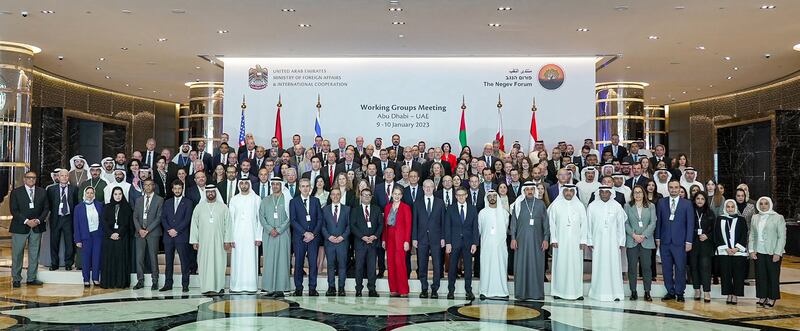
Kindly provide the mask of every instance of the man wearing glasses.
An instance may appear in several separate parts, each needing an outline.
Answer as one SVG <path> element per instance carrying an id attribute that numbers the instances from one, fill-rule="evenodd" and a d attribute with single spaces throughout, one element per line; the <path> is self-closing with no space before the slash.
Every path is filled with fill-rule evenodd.
<path id="1" fill-rule="evenodd" d="M 12 235 L 12 276 L 14 288 L 19 288 L 22 280 L 21 274 L 25 244 L 28 245 L 27 285 L 42 285 L 43 283 L 37 279 L 37 273 L 41 235 L 46 229 L 45 221 L 48 214 L 48 204 L 45 189 L 36 186 L 37 173 L 29 170 L 24 176 L 24 185 L 16 188 L 12 191 L 10 207 L 12 219 L 9 229 Z"/>

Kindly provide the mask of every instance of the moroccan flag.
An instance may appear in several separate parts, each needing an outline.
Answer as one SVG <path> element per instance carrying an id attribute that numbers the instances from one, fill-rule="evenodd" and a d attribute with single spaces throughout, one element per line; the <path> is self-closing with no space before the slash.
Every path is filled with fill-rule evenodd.
<path id="1" fill-rule="evenodd" d="M 278 141 L 281 148 L 283 148 L 282 134 L 281 117 L 280 112 L 281 114 L 281 106 L 282 108 L 281 98 L 279 94 L 279 100 L 277 106 L 277 112 L 275 122 L 275 131 L 274 135 Z"/>
<path id="2" fill-rule="evenodd" d="M 466 146 L 467 146 L 467 137 L 466 130 L 465 113 L 466 107 L 462 96 L 462 103 L 461 107 L 462 111 L 459 132 L 459 141 L 462 148 Z"/>
<path id="3" fill-rule="evenodd" d="M 505 151 L 504 139 L 503 130 L 502 119 L 502 115 L 501 108 L 498 108 L 498 128 L 496 134 L 496 140 L 499 141 L 499 148 L 501 151 Z"/>

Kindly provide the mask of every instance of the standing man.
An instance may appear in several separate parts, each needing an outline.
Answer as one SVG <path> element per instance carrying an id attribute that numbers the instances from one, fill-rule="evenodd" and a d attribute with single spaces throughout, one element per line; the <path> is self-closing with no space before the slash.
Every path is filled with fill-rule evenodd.
<path id="1" fill-rule="evenodd" d="M 321 205 L 319 199 L 310 195 L 311 185 L 307 179 L 300 180 L 300 196 L 292 199 L 290 203 L 290 221 L 292 228 L 292 237 L 293 249 L 295 256 L 295 266 L 294 270 L 295 296 L 302 296 L 303 284 L 304 263 L 306 258 L 308 259 L 309 270 L 308 274 L 309 278 L 309 287 L 308 296 L 315 296 L 319 295 L 316 289 L 317 281 L 317 256 L 319 244 L 319 238 L 321 227 L 324 221 L 322 216 Z"/>
<path id="2" fill-rule="evenodd" d="M 88 173 L 86 169 L 85 169 L 87 162 L 81 155 L 76 155 L 70 159 L 69 184 L 76 187 L 80 186 L 84 182 L 89 178 Z"/>
<path id="3" fill-rule="evenodd" d="M 586 245 L 585 239 L 587 223 L 586 209 L 577 196 L 577 189 L 574 185 L 569 184 L 562 186 L 562 191 L 558 198 L 553 202 L 548 210 L 548 217 L 550 224 L 551 235 L 550 239 L 553 255 L 551 294 L 556 299 L 580 300 L 583 298 L 583 251 Z"/>
<path id="4" fill-rule="evenodd" d="M 133 288 L 134 290 L 144 288 L 144 261 L 145 257 L 149 258 L 151 269 L 152 284 L 151 290 L 158 290 L 158 285 L 159 271 L 157 255 L 162 232 L 161 225 L 161 218 L 163 199 L 154 193 L 155 184 L 152 179 L 147 179 L 144 183 L 144 192 L 143 196 L 139 197 L 135 203 L 133 215 L 133 219 L 136 232 L 135 238 L 136 259 L 137 283 Z M 110 199 L 110 193 L 106 196 Z"/>
<path id="5" fill-rule="evenodd" d="M 83 193 L 86 188 L 90 186 L 94 188 L 95 192 L 95 199 L 99 202 L 104 202 L 104 192 L 107 182 L 101 178 L 101 172 L 102 174 L 101 166 L 96 163 L 91 165 L 89 170 L 90 178 L 78 186 L 78 201 L 83 201 Z"/>
<path id="6" fill-rule="evenodd" d="M 242 173 L 239 183 L 239 194 L 230 199 L 229 206 L 230 217 L 232 224 L 232 246 L 230 288 L 231 292 L 256 292 L 258 288 L 258 248 L 262 243 L 261 238 L 263 230 L 259 218 L 260 198 L 250 190 L 251 183 L 247 173 Z"/>
<path id="7" fill-rule="evenodd" d="M 529 181 L 523 184 L 523 194 L 513 205 L 511 213 L 511 249 L 516 251 L 514 264 L 515 282 L 515 296 L 517 300 L 539 300 L 544 297 L 545 257 L 545 252 L 548 248 L 550 235 L 549 222 L 544 204 L 541 200 L 535 198 L 536 188 L 534 183 Z"/>
<path id="8" fill-rule="evenodd" d="M 46 230 L 46 219 L 49 209 L 47 194 L 43 188 L 36 186 L 37 172 L 29 171 L 24 174 L 23 185 L 14 189 L 10 195 L 10 209 L 12 216 L 9 231 L 12 235 L 12 287 L 20 288 L 22 279 L 21 274 L 25 245 L 28 244 L 28 264 L 26 281 L 28 285 L 42 285 L 43 283 L 37 279 L 41 233 Z"/>
<path id="9" fill-rule="evenodd" d="M 360 192 L 360 201 L 359 208 L 352 208 L 350 216 L 350 227 L 352 234 L 355 238 L 356 288 L 356 297 L 361 297 L 362 293 L 364 272 L 366 274 L 368 281 L 367 285 L 369 297 L 379 297 L 376 288 L 376 257 L 383 228 L 383 221 L 380 215 L 381 211 L 377 206 L 371 203 L 372 199 L 372 193 L 370 189 L 365 189 Z"/>
<path id="10" fill-rule="evenodd" d="M 448 276 L 448 292 L 447 299 L 451 300 L 454 299 L 454 295 L 456 276 L 458 268 L 459 259 L 463 259 L 466 300 L 474 300 L 474 296 L 472 292 L 472 256 L 476 251 L 479 240 L 478 225 L 478 212 L 474 205 L 467 203 L 467 191 L 463 188 L 458 188 L 456 192 L 457 203 L 452 205 L 447 211 L 447 216 L 444 227 L 445 229 L 446 253 L 450 254 L 450 262 Z"/>
<path id="11" fill-rule="evenodd" d="M 674 178 L 668 184 L 669 196 L 661 199 L 656 206 L 657 222 L 655 233 L 656 244 L 661 256 L 664 281 L 668 293 L 661 300 L 666 301 L 675 299 L 679 302 L 684 302 L 685 281 L 686 253 L 692 249 L 694 225 L 693 205 L 689 200 L 680 198 L 680 182 Z"/>
<path id="12" fill-rule="evenodd" d="M 190 237 L 190 242 L 198 253 L 198 272 L 201 290 L 204 295 L 223 294 L 226 282 L 227 255 L 226 251 L 230 251 L 230 246 L 232 242 L 231 234 L 232 230 L 227 206 L 217 197 L 217 191 L 215 185 L 205 185 L 205 199 L 197 205 L 192 214 Z"/>
<path id="13" fill-rule="evenodd" d="M 428 260 L 432 259 L 433 273 L 433 280 L 431 288 L 431 298 L 437 299 L 442 270 L 441 266 L 442 250 L 445 245 L 443 226 L 445 221 L 446 207 L 443 200 L 434 196 L 434 184 L 432 180 L 428 179 L 423 182 L 424 195 L 416 201 L 412 213 L 412 244 L 417 250 L 417 260 L 418 264 L 417 273 L 421 286 L 420 298 L 428 298 Z"/>
<path id="14" fill-rule="evenodd" d="M 589 294 L 590 298 L 601 301 L 620 301 L 624 294 L 621 264 L 621 256 L 620 249 L 625 246 L 625 222 L 627 217 L 622 207 L 611 198 L 614 189 L 608 186 L 601 186 L 598 191 L 600 198 L 589 205 L 587 212 L 588 225 L 586 233 L 586 243 L 592 254 L 592 276 Z"/>
<path id="15" fill-rule="evenodd" d="M 492 190 L 487 192 L 486 197 L 486 206 L 483 210 L 479 212 L 478 221 L 479 233 L 480 231 L 481 259 L 483 260 L 480 285 L 480 297 L 482 301 L 489 297 L 493 297 L 508 298 L 509 295 L 507 285 L 507 272 L 508 252 L 506 244 L 506 236 L 509 223 L 509 214 L 502 206 L 498 206 L 498 195 L 496 191 Z"/>
<path id="16" fill-rule="evenodd" d="M 341 203 L 341 199 L 342 193 L 338 187 L 334 187 L 330 193 L 331 203 L 327 205 L 322 209 L 322 213 L 324 220 L 322 227 L 322 237 L 324 240 L 325 252 L 327 259 L 328 289 L 325 296 L 337 296 L 336 287 L 335 275 L 337 271 L 339 278 L 338 296 L 345 296 L 344 287 L 347 275 L 347 261 L 349 229 L 349 217 L 350 211 L 349 207 Z"/>
<path id="17" fill-rule="evenodd" d="M 156 142 L 154 138 L 149 138 L 146 143 L 146 149 L 143 156 L 143 163 L 147 165 L 151 169 L 156 169 L 156 163 L 158 155 L 155 150 Z"/>
<path id="18" fill-rule="evenodd" d="M 291 287 L 289 274 L 291 270 L 291 236 L 289 232 L 289 203 L 291 199 L 284 191 L 281 177 L 273 177 L 270 181 L 270 194 L 262 196 L 259 212 L 259 220 L 262 227 L 263 257 L 262 290 L 266 292 L 269 297 L 283 297 L 285 292 L 290 291 Z"/>
<path id="19" fill-rule="evenodd" d="M 164 202 L 161 214 L 160 221 L 166 233 L 163 237 L 164 248 L 165 252 L 165 283 L 159 292 L 171 291 L 173 283 L 174 258 L 177 251 L 181 263 L 182 291 L 185 293 L 189 291 L 190 269 L 190 260 L 188 243 L 189 239 L 189 230 L 191 223 L 193 202 L 183 197 L 185 188 L 183 182 L 176 180 L 172 184 L 172 190 L 174 197 L 169 199 Z M 149 179 L 147 181 L 153 181 Z"/>
<path id="20" fill-rule="evenodd" d="M 52 185 L 47 190 L 47 199 L 49 203 L 50 211 L 50 245 L 51 261 L 50 270 L 58 270 L 60 265 L 60 259 L 59 254 L 62 236 L 64 244 L 64 266 L 67 271 L 71 271 L 74 260 L 73 225 L 72 212 L 78 201 L 77 187 L 69 184 L 69 172 L 63 169 L 58 172 L 57 177 L 58 185 Z"/>
<path id="21" fill-rule="evenodd" d="M 628 154 L 627 149 L 619 144 L 620 143 L 620 139 L 619 135 L 615 133 L 611 137 L 611 144 L 604 147 L 602 151 L 605 155 L 606 152 L 611 152 L 614 161 L 622 161 Z"/>
<path id="22" fill-rule="evenodd" d="M 395 170 L 392 168 L 387 168 L 383 174 L 384 182 L 378 185 L 374 195 L 376 204 L 381 212 L 385 210 L 385 208 L 391 201 L 391 194 L 395 185 L 397 185 L 394 180 L 395 176 Z M 386 253 L 380 243 L 377 243 L 376 252 L 378 258 L 377 265 L 378 272 L 377 274 L 377 278 L 383 278 L 383 275 L 386 270 Z"/>

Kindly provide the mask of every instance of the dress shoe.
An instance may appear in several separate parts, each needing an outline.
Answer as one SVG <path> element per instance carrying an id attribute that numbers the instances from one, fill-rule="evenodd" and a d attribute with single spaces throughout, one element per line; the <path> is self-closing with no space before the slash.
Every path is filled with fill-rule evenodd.
<path id="1" fill-rule="evenodd" d="M 629 299 L 633 301 L 637 300 L 638 299 L 638 295 L 636 291 L 632 291 Z"/>
<path id="2" fill-rule="evenodd" d="M 439 297 L 437 291 L 433 291 L 430 296 L 431 299 L 438 299 Z"/>
<path id="3" fill-rule="evenodd" d="M 684 295 L 677 295 L 677 302 L 685 302 L 685 298 Z"/>
<path id="4" fill-rule="evenodd" d="M 154 290 L 158 290 L 158 286 L 157 282 L 155 283 L 151 286 L 151 290 L 156 291 Z M 171 290 L 171 287 L 170 288 Z"/>
<path id="5" fill-rule="evenodd" d="M 644 300 L 648 302 L 652 302 L 653 300 L 651 296 L 649 291 L 645 291 Z"/>
<path id="6" fill-rule="evenodd" d="M 88 288 L 91 287 L 91 284 L 87 282 L 87 283 L 82 284 L 84 285 L 84 288 Z"/>
<path id="7" fill-rule="evenodd" d="M 325 294 L 325 296 L 329 297 L 332 296 L 336 296 L 336 292 L 333 287 L 329 287 Z"/>
<path id="8" fill-rule="evenodd" d="M 341 287 L 338 291 L 337 296 L 346 296 L 346 293 L 344 289 L 342 288 Z"/>
<path id="9" fill-rule="evenodd" d="M 21 286 L 21 282 L 19 281 L 13 281 L 12 284 L 13 287 L 16 288 L 20 288 Z"/>
<path id="10" fill-rule="evenodd" d="M 486 300 L 486 296 L 484 294 L 480 294 L 479 297 L 481 301 L 485 301 Z"/>
<path id="11" fill-rule="evenodd" d="M 582 301 L 584 300 L 584 297 L 582 296 L 579 297 L 575 300 Z"/>
<path id="12" fill-rule="evenodd" d="M 36 286 L 43 285 L 43 282 L 39 280 L 32 280 L 27 282 L 27 285 L 31 285 Z"/>
<path id="13" fill-rule="evenodd" d="M 143 282 L 139 281 L 141 282 L 137 282 L 135 286 L 131 289 L 135 290 L 142 289 L 144 286 Z"/>
<path id="14" fill-rule="evenodd" d="M 172 286 L 166 286 L 166 285 L 160 289 L 159 288 L 159 292 L 163 292 L 170 291 L 172 290 Z"/>
<path id="15" fill-rule="evenodd" d="M 50 266 L 49 270 L 52 271 L 58 270 L 59 268 L 59 266 L 55 265 L 51 265 L 53 266 Z"/>
<path id="16" fill-rule="evenodd" d="M 294 296 L 302 296 L 302 290 L 295 290 L 294 292 Z"/>
<path id="17" fill-rule="evenodd" d="M 669 294 L 669 293 L 662 297 L 662 301 L 668 301 L 676 299 L 676 296 L 673 294 Z"/>
<path id="18" fill-rule="evenodd" d="M 428 292 L 425 290 L 424 290 L 419 294 L 419 298 L 428 298 Z"/>
<path id="19" fill-rule="evenodd" d="M 73 267 L 71 266 L 66 266 L 65 269 L 67 271 L 72 271 L 73 269 Z"/>
<path id="20" fill-rule="evenodd" d="M 453 292 L 448 292 L 447 297 L 445 297 L 449 300 L 453 300 L 454 299 L 454 295 Z"/>
<path id="21" fill-rule="evenodd" d="M 475 297 L 471 291 L 468 291 L 466 294 L 466 300 L 471 301 L 475 299 Z"/>
<path id="22" fill-rule="evenodd" d="M 220 295 L 224 295 L 225 293 L 225 289 L 223 288 L 224 289 L 220 289 L 218 293 Z"/>
<path id="23" fill-rule="evenodd" d="M 379 297 L 379 294 L 374 290 L 370 290 L 368 294 L 369 297 Z"/>
<path id="24" fill-rule="evenodd" d="M 362 291 L 356 291 L 355 296 L 356 297 L 362 297 Z"/>
<path id="25" fill-rule="evenodd" d="M 614 300 L 615 302 L 619 302 L 621 300 L 619 298 L 615 298 Z"/>
<path id="26" fill-rule="evenodd" d="M 284 293 L 281 291 L 277 291 L 273 293 L 273 297 L 276 298 L 282 298 L 284 297 Z"/>
<path id="27" fill-rule="evenodd" d="M 319 294 L 317 290 L 313 289 L 314 290 L 309 290 L 309 291 L 308 295 L 314 297 L 319 296 Z"/>
<path id="28" fill-rule="evenodd" d="M 379 271 L 376 277 L 378 278 L 376 279 L 380 279 L 384 278 L 384 275 L 385 271 Z"/>
<path id="29" fill-rule="evenodd" d="M 187 286 L 183 286 L 182 291 L 184 293 L 190 292 L 189 291 L 189 287 Z"/>

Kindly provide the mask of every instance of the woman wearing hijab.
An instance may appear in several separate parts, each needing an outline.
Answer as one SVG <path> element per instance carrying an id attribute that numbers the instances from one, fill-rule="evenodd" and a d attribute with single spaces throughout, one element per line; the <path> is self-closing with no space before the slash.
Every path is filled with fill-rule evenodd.
<path id="1" fill-rule="evenodd" d="M 695 292 L 694 297 L 695 302 L 701 300 L 701 287 L 702 285 L 703 298 L 704 302 L 710 302 L 711 296 L 711 286 L 712 258 L 714 254 L 714 244 L 710 238 L 713 236 L 714 224 L 717 217 L 710 208 L 708 198 L 705 192 L 700 191 L 693 195 L 694 211 L 696 216 L 695 221 L 692 250 L 688 253 L 692 284 Z"/>
<path id="2" fill-rule="evenodd" d="M 760 197 L 757 202 L 759 214 L 753 216 L 748 243 L 751 259 L 755 260 L 756 295 L 758 299 L 757 305 L 764 307 L 774 307 L 776 300 L 780 299 L 780 290 L 779 286 L 782 255 L 786 244 L 786 223 L 784 217 L 773 210 L 773 201 L 768 197 Z"/>
<path id="3" fill-rule="evenodd" d="M 100 217 L 103 213 L 103 204 L 95 199 L 95 189 L 89 186 L 84 189 L 83 198 L 83 203 L 79 203 L 75 208 L 74 212 L 73 225 L 74 226 L 73 237 L 76 247 L 81 248 L 82 273 L 83 277 L 84 287 L 90 287 L 90 277 L 94 285 L 99 285 L 100 275 L 101 249 L 103 238 L 103 230 L 101 224 Z"/>
<path id="4" fill-rule="evenodd" d="M 101 279 L 100 286 L 103 288 L 127 288 L 130 284 L 131 262 L 132 258 L 129 243 L 132 237 L 133 227 L 132 217 L 133 215 L 131 207 L 125 198 L 121 188 L 116 187 L 112 190 L 110 202 L 104 206 L 101 222 L 103 227 L 104 237 L 102 247 L 104 253 L 102 257 L 101 267 Z"/>
<path id="5" fill-rule="evenodd" d="M 403 190 L 399 185 L 395 185 L 392 194 L 392 203 L 386 205 L 384 213 L 385 220 L 382 244 L 387 253 L 386 262 L 388 269 L 390 296 L 395 297 L 405 297 L 409 294 L 408 275 L 406 268 L 405 259 L 406 252 L 410 251 L 411 223 L 411 210 L 408 205 L 402 202 Z"/>
<path id="6" fill-rule="evenodd" d="M 717 218 L 714 231 L 713 239 L 719 258 L 721 273 L 721 294 L 727 295 L 726 304 L 737 305 L 737 296 L 744 296 L 744 280 L 747 268 L 747 242 L 748 230 L 745 218 L 737 213 L 737 203 L 733 200 L 726 200 L 724 204 L 724 210 L 723 214 Z"/>
<path id="7" fill-rule="evenodd" d="M 740 189 L 742 189 L 745 193 L 746 197 L 746 201 L 751 204 L 755 205 L 756 201 L 752 199 L 749 189 L 749 185 L 743 183 L 736 186 L 737 190 Z"/>

